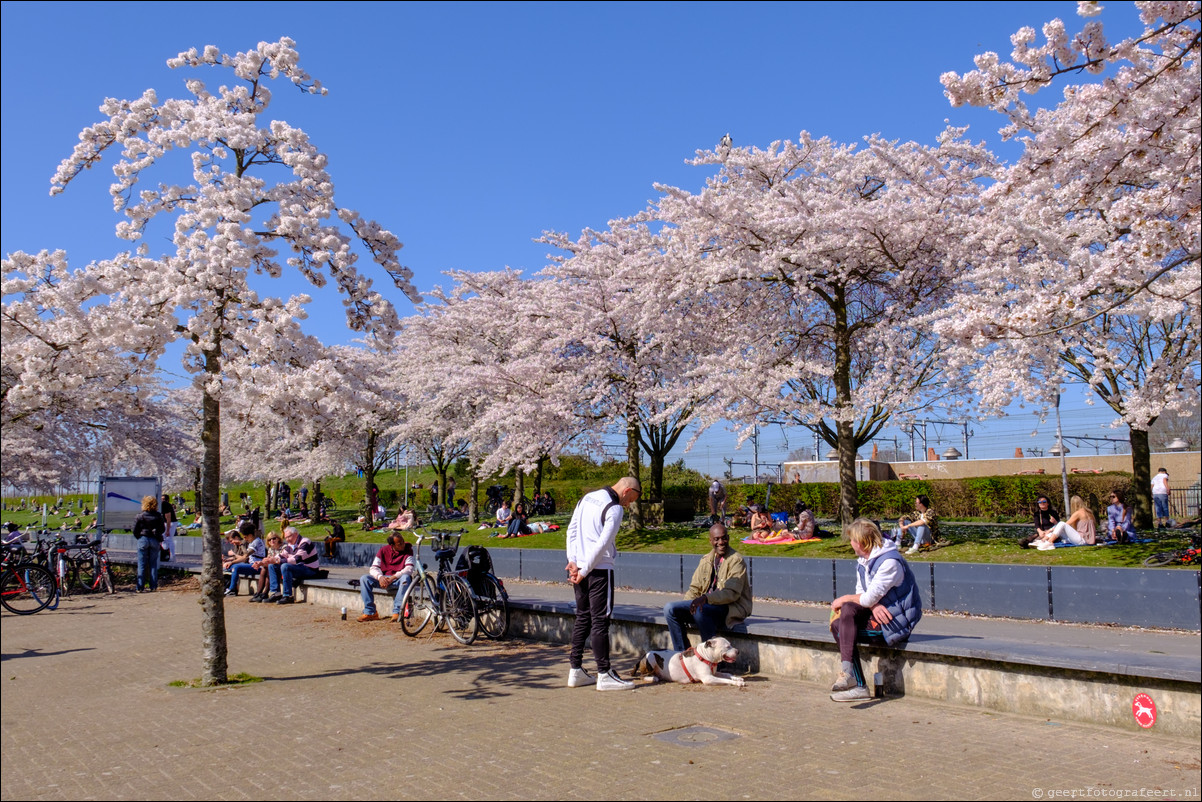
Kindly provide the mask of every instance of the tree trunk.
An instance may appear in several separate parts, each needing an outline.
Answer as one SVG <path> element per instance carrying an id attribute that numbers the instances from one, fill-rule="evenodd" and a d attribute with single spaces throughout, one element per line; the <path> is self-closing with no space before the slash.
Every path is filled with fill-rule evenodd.
<path id="1" fill-rule="evenodd" d="M 541 494 L 542 490 L 542 482 L 544 474 L 544 470 L 548 457 L 545 455 L 539 457 L 535 474 L 534 475 L 534 486 L 533 490 L 535 495 Z"/>
<path id="2" fill-rule="evenodd" d="M 437 480 L 439 484 L 438 492 L 436 496 L 436 504 L 446 507 L 447 491 L 447 476 L 449 466 L 444 466 L 437 474 Z"/>
<path id="3" fill-rule="evenodd" d="M 1129 437 L 1132 453 L 1132 488 L 1128 502 L 1133 509 L 1135 526 L 1140 529 L 1152 529 L 1154 524 L 1151 490 L 1150 440 L 1148 430 L 1130 428 Z"/>
<path id="4" fill-rule="evenodd" d="M 203 518 L 203 548 L 201 578 L 202 638 L 203 671 L 201 682 L 205 687 L 228 682 L 227 651 L 228 647 L 223 605 L 224 593 L 221 546 L 222 542 L 218 511 L 220 472 L 220 402 L 206 389 L 202 396 L 203 410 L 202 438 L 203 454 L 201 492 L 201 511 Z M 212 351 L 205 354 L 205 369 L 209 382 L 216 381 L 220 371 L 220 356 Z"/>
<path id="5" fill-rule="evenodd" d="M 365 514 L 363 529 L 369 532 L 373 527 L 375 508 L 379 498 L 374 498 L 373 489 L 375 484 L 374 479 L 376 472 L 376 450 L 377 436 L 374 431 L 369 431 L 364 452 L 363 469 L 365 484 Z"/>
<path id="6" fill-rule="evenodd" d="M 836 392 L 836 426 L 839 460 L 840 506 L 840 517 L 844 529 L 858 516 L 858 490 L 855 474 L 856 446 L 853 429 L 853 422 L 847 414 L 853 406 L 851 383 L 851 364 L 852 356 L 851 339 L 844 293 L 840 290 L 837 294 L 832 309 L 834 315 L 835 363 L 833 376 Z"/>
<path id="7" fill-rule="evenodd" d="M 640 475 L 641 468 L 640 461 L 639 420 L 637 409 L 632 402 L 627 409 L 626 427 L 628 476 L 641 482 Z M 641 529 L 643 524 L 640 506 L 637 502 L 630 507 L 630 517 L 632 525 L 637 529 Z"/>
<path id="8" fill-rule="evenodd" d="M 470 474 L 470 491 L 468 501 L 468 522 L 473 524 L 479 523 L 478 508 L 479 477 L 474 468 L 473 468 Z"/>
<path id="9" fill-rule="evenodd" d="M 844 529 L 858 516 L 858 489 L 855 471 L 856 464 L 856 448 L 852 421 L 838 421 L 836 425 L 838 436 L 840 503 L 840 518 Z"/>
<path id="10" fill-rule="evenodd" d="M 654 450 L 649 452 L 649 467 L 650 475 L 648 492 L 642 497 L 650 501 L 663 501 L 663 478 L 666 453 Z"/>

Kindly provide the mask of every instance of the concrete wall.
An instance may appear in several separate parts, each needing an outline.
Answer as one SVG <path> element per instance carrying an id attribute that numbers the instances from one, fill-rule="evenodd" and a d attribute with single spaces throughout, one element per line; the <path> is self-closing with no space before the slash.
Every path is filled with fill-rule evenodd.
<path id="1" fill-rule="evenodd" d="M 1202 576 L 1197 570 L 937 563 L 911 561 L 926 608 L 981 615 L 1197 630 L 1202 629 Z M 842 594 L 854 592 L 854 560 L 766 557 L 747 557 L 752 588 L 757 596 L 788 601 L 827 602 Z M 683 594 L 699 556 L 634 552 L 620 555 L 614 572 L 618 587 Z M 490 549 L 496 574 L 505 579 L 550 582 L 566 582 L 563 551 L 556 549 L 494 549 Z M 322 565 L 369 566 L 379 543 L 339 543 L 337 558 Z M 177 556 L 200 555 L 201 538 L 176 538 Z M 114 551 L 135 551 L 136 543 L 130 535 L 111 534 L 107 546 Z"/>

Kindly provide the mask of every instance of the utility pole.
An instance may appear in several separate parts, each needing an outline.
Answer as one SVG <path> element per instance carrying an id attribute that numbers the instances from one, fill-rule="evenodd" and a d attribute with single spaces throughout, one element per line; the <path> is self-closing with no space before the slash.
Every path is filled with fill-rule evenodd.
<path id="1" fill-rule="evenodd" d="M 759 466 L 758 447 L 758 423 L 753 423 L 753 433 L 752 437 L 753 443 L 753 455 L 754 469 L 753 482 L 758 483 Z"/>

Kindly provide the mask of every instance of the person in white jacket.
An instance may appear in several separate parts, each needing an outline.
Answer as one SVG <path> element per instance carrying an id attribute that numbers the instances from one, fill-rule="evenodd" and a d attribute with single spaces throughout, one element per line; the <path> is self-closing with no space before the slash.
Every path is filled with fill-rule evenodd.
<path id="1" fill-rule="evenodd" d="M 625 508 L 640 497 L 641 489 L 637 478 L 625 477 L 612 486 L 584 495 L 574 511 L 566 534 L 567 572 L 575 591 L 576 615 L 571 641 L 568 687 L 575 687 L 596 684 L 597 690 L 633 690 L 633 684 L 620 678 L 610 667 L 609 625 L 613 607 L 614 573 L 613 569 L 616 556 L 615 538 L 622 521 Z M 595 680 L 582 666 L 585 641 L 590 640 L 598 674 Z"/>

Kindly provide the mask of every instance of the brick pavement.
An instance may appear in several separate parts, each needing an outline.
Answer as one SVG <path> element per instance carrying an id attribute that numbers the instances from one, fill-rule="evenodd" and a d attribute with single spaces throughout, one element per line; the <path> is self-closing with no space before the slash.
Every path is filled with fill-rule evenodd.
<path id="1" fill-rule="evenodd" d="M 1130 792 L 1198 799 L 1202 746 L 1166 737 L 965 709 L 905 698 L 851 707 L 829 702 L 826 688 L 812 683 L 751 677 L 746 689 L 657 686 L 610 694 L 564 687 L 567 657 L 564 648 L 523 642 L 460 646 L 443 634 L 411 641 L 387 623 L 342 622 L 334 608 L 253 605 L 240 598 L 227 604 L 231 670 L 266 677 L 265 683 L 218 689 L 174 689 L 167 682 L 196 677 L 200 670 L 199 608 L 193 591 L 66 600 L 58 611 L 26 617 L 2 615 L 1 798 L 11 799 L 553 799 L 1030 798 L 1068 788 L 1100 798 Z M 653 735 L 697 723 L 739 736 L 694 747 L 665 742 Z"/>

